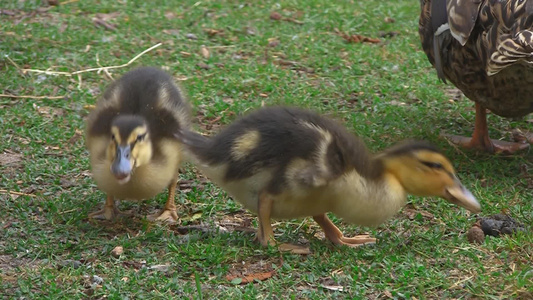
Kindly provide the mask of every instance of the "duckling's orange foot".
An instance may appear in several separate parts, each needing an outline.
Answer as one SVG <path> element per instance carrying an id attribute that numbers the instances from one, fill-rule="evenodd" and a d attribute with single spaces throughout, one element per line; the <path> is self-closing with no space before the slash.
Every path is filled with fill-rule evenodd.
<path id="1" fill-rule="evenodd" d="M 332 241 L 333 243 L 342 245 L 346 245 L 350 247 L 357 247 L 370 244 L 375 244 L 377 240 L 374 238 L 370 238 L 370 236 L 368 235 L 357 235 L 359 236 L 352 237 L 350 238 L 342 236 L 337 240 L 336 241 Z"/>
<path id="2" fill-rule="evenodd" d="M 309 247 L 300 246 L 291 244 L 289 244 L 283 243 L 285 244 L 280 244 L 278 247 L 279 251 L 285 252 L 289 252 L 294 254 L 307 255 L 312 253 Z"/>
<path id="3" fill-rule="evenodd" d="M 87 216 L 90 218 L 100 220 L 113 220 L 118 217 L 123 216 L 131 216 L 133 212 L 129 211 L 121 211 L 115 206 L 113 207 L 105 206 L 104 209 L 91 213 Z"/>
<path id="4" fill-rule="evenodd" d="M 450 135 L 443 135 L 447 138 L 453 143 L 461 147 L 469 149 L 476 149 L 491 153 L 511 154 L 528 148 L 530 144 L 522 142 L 509 142 L 497 140 L 489 139 L 480 139 L 470 138 L 462 136 Z"/>
<path id="5" fill-rule="evenodd" d="M 164 222 L 170 224 L 175 224 L 178 220 L 178 216 L 176 210 L 170 210 L 166 209 L 162 211 L 162 212 L 147 216 L 148 220 L 152 221 L 153 222 Z"/>

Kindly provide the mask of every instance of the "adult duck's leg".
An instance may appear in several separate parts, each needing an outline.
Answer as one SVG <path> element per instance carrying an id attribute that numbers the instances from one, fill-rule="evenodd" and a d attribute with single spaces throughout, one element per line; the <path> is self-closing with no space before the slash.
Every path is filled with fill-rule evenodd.
<path id="1" fill-rule="evenodd" d="M 323 215 L 313 216 L 313 218 L 321 227 L 324 230 L 326 238 L 330 240 L 333 243 L 339 245 L 346 245 L 352 247 L 356 247 L 367 244 L 374 244 L 377 240 L 374 238 L 370 238 L 369 235 L 360 235 L 355 237 L 349 238 L 345 237 L 342 233 L 331 221 L 326 214 L 321 214 Z"/>
<path id="2" fill-rule="evenodd" d="M 497 140 L 491 140 L 488 133 L 487 116 L 486 108 L 476 102 L 475 106 L 476 108 L 474 133 L 471 138 L 453 135 L 447 135 L 448 138 L 454 143 L 463 147 L 483 150 L 492 153 L 505 153 L 510 154 L 524 149 L 530 146 L 526 143 L 515 143 Z"/>
<path id="3" fill-rule="evenodd" d="M 169 190 L 167 201 L 163 209 L 160 213 L 148 216 L 148 219 L 154 221 L 161 221 L 170 223 L 174 223 L 178 221 L 177 208 L 175 201 L 175 195 L 176 187 L 178 179 L 178 175 L 171 181 L 168 187 L 168 192 Z"/>
<path id="4" fill-rule="evenodd" d="M 106 200 L 105 204 L 103 209 L 92 213 L 90 213 L 88 217 L 91 218 L 103 220 L 112 220 L 118 216 L 121 215 L 131 215 L 131 212 L 123 212 L 121 211 L 116 207 L 114 197 L 108 194 Z"/>
<path id="5" fill-rule="evenodd" d="M 257 237 L 259 241 L 264 247 L 269 245 L 274 246 L 277 244 L 275 240 L 273 231 L 271 223 L 271 215 L 273 203 L 273 199 L 272 196 L 265 192 L 264 192 L 259 195 L 258 212 L 258 220 L 259 226 L 258 230 Z M 278 249 L 281 251 L 286 251 L 291 252 L 297 254 L 309 254 L 310 252 L 309 248 L 296 245 L 288 244 L 279 244 Z"/>

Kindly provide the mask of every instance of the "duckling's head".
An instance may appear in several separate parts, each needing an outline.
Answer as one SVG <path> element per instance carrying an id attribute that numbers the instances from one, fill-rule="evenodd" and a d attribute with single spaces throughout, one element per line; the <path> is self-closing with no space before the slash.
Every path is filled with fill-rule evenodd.
<path id="1" fill-rule="evenodd" d="M 147 123 L 145 119 L 139 116 L 129 115 L 119 115 L 112 120 L 111 127 L 111 139 L 107 151 L 107 157 L 111 162 L 111 171 L 119 183 L 123 184 L 129 181 L 134 170 L 138 167 L 149 162 L 152 156 L 152 148 Z"/>
<path id="2" fill-rule="evenodd" d="M 465 188 L 457 177 L 454 169 L 450 161 L 438 150 L 433 146 L 424 142 L 409 142 L 393 148 L 383 153 L 382 158 L 386 172 L 392 174 L 409 194 L 420 196 L 439 196 L 454 204 L 458 205 L 476 213 L 481 210 L 480 205 L 476 199 L 469 190 Z"/>

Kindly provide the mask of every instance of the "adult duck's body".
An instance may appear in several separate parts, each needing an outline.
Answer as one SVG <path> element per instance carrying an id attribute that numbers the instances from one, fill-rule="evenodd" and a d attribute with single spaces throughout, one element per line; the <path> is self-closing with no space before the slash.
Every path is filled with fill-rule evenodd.
<path id="1" fill-rule="evenodd" d="M 451 140 L 465 147 L 480 148 L 490 152 L 512 152 L 528 147 L 528 143 L 513 143 L 493 140 L 489 139 L 486 115 L 486 108 L 502 117 L 521 117 L 533 112 L 533 1 L 512 0 L 508 1 L 485 0 L 471 1 L 447 0 L 420 0 L 421 10 L 419 29 L 423 49 L 429 60 L 434 66 L 440 79 L 444 81 L 449 80 L 469 98 L 476 103 L 476 117 L 474 134 L 471 139 L 452 135 Z M 533 143 L 533 134 L 528 134 L 528 140 Z"/>

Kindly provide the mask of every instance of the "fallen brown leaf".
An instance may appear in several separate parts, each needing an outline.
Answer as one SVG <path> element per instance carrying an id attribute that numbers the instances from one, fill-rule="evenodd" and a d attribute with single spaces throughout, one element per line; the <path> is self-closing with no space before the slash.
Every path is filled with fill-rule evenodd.
<path id="1" fill-rule="evenodd" d="M 57 108 L 45 106 L 39 106 L 34 103 L 33 105 L 37 112 L 42 115 L 49 118 L 53 117 L 60 116 L 64 115 L 64 110 L 60 108 Z"/>
<path id="2" fill-rule="evenodd" d="M 12 10 L 2 9 L 0 9 L 0 15 L 5 15 L 12 16 L 16 15 L 16 12 Z"/>
<path id="3" fill-rule="evenodd" d="M 115 28 L 118 26 L 109 23 L 101 19 L 95 17 L 95 18 L 92 19 L 93 23 L 96 27 L 104 27 L 105 29 L 113 31 L 117 29 Z"/>
<path id="4" fill-rule="evenodd" d="M 201 62 L 197 64 L 198 67 L 202 69 L 207 70 L 211 69 L 211 66 L 208 65 L 202 62 Z"/>
<path id="5" fill-rule="evenodd" d="M 351 35 L 343 33 L 342 36 L 347 42 L 352 43 L 380 43 L 381 41 L 380 39 L 367 37 L 359 34 L 355 34 Z"/>
<path id="6" fill-rule="evenodd" d="M 116 258 L 118 258 L 123 254 L 124 250 L 122 246 L 117 246 L 111 251 L 111 255 Z"/>
<path id="7" fill-rule="evenodd" d="M 275 47 L 279 45 L 280 43 L 280 42 L 278 38 L 269 38 L 268 41 L 268 46 L 271 47 Z"/>
<path id="8" fill-rule="evenodd" d="M 270 15 L 270 19 L 275 20 L 280 20 L 282 19 L 282 15 L 280 13 L 276 12 L 272 12 Z"/>
<path id="9" fill-rule="evenodd" d="M 421 210 L 417 210 L 409 208 L 404 208 L 404 214 L 411 220 L 412 220 L 419 214 L 424 218 L 429 220 L 434 219 L 434 215 L 426 211 Z"/>
<path id="10" fill-rule="evenodd" d="M 169 20 L 173 19 L 177 17 L 177 14 L 174 12 L 168 11 L 164 13 L 164 16 Z"/>
<path id="11" fill-rule="evenodd" d="M 255 281 L 256 280 L 262 281 L 272 277 L 273 276 L 275 271 L 274 270 L 272 271 L 259 273 L 255 273 L 246 275 L 231 275 L 231 274 L 226 276 L 226 280 L 231 281 L 236 280 L 234 279 L 240 278 L 242 281 L 238 284 L 244 284 Z"/>
<path id="12" fill-rule="evenodd" d="M 180 32 L 180 30 L 176 29 L 165 29 L 161 31 L 166 34 L 175 36 L 179 36 Z"/>
<path id="13" fill-rule="evenodd" d="M 215 29 L 211 28 L 207 28 L 203 31 L 210 37 L 211 37 L 219 35 L 224 35 L 224 31 L 222 30 Z"/>
<path id="14" fill-rule="evenodd" d="M 208 59 L 210 57 L 210 53 L 208 49 L 208 48 L 203 45 L 202 44 L 200 51 L 202 56 L 206 59 Z"/>
<path id="15" fill-rule="evenodd" d="M 104 21 L 108 21 L 116 19 L 120 14 L 120 12 L 113 12 L 111 13 L 97 13 L 95 16 L 95 17 Z"/>
<path id="16" fill-rule="evenodd" d="M 14 164 L 17 165 L 22 160 L 23 156 L 22 154 L 14 153 L 0 153 L 0 166 L 5 166 Z"/>
<path id="17" fill-rule="evenodd" d="M 115 19 L 120 15 L 120 12 L 115 12 L 111 13 L 99 13 L 95 15 L 92 20 L 94 25 L 98 27 L 103 27 L 108 30 L 116 30 L 117 26 L 108 22 Z"/>

